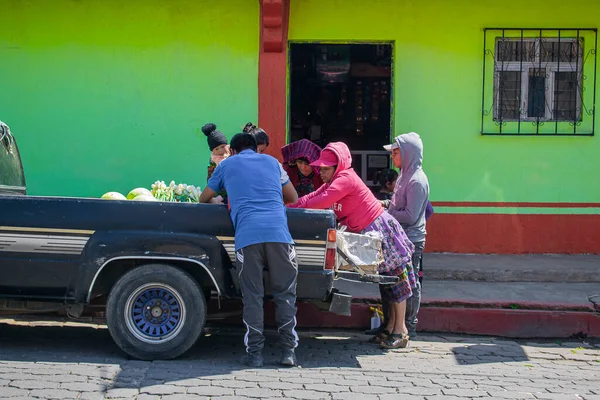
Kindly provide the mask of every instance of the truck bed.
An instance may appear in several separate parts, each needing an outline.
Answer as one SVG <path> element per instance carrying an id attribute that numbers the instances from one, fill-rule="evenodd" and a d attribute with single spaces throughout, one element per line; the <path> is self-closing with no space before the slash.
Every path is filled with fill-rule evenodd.
<path id="1" fill-rule="evenodd" d="M 234 297 L 238 294 L 231 283 L 230 270 L 233 266 L 234 230 L 226 205 L 218 205 L 183 203 L 127 201 L 61 197 L 0 196 L 0 281 L 0 297 L 31 297 L 69 302 L 88 302 L 90 294 L 88 290 L 107 261 L 117 258 L 134 257 L 178 257 L 194 259 L 210 272 L 221 296 Z M 335 227 L 335 217 L 331 211 L 289 209 L 288 214 L 289 229 L 297 246 L 299 273 L 298 298 L 322 299 L 333 283 L 333 272 L 323 270 L 327 229 Z"/>

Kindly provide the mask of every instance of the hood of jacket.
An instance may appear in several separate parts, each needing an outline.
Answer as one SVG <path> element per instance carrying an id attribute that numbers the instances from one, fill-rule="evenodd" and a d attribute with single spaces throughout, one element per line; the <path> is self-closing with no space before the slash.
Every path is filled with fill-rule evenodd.
<path id="1" fill-rule="evenodd" d="M 337 168 L 332 178 L 332 182 L 341 172 L 351 169 L 352 162 L 352 158 L 350 150 L 346 144 L 342 142 L 332 142 L 327 145 L 323 150 L 323 152 L 331 152 L 335 155 L 338 160 Z"/>
<path id="2" fill-rule="evenodd" d="M 417 133 L 412 132 L 410 133 L 400 135 L 395 138 L 395 142 L 398 146 L 400 151 L 402 162 L 399 179 L 401 181 L 405 181 L 414 175 L 418 170 L 422 169 L 423 155 L 423 144 L 421 138 Z"/>

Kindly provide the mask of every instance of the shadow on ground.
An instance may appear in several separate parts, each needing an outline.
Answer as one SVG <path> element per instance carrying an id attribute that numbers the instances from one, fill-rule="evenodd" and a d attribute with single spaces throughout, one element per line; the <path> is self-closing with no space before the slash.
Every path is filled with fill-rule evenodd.
<path id="1" fill-rule="evenodd" d="M 523 348 L 518 343 L 512 342 L 494 343 L 467 345 L 463 347 L 456 347 L 451 350 L 458 364 L 465 365 L 511 362 L 520 362 L 529 361 L 529 358 Z"/>
<path id="2" fill-rule="evenodd" d="M 46 368 L 57 374 L 86 374 L 94 379 L 94 384 L 104 385 L 103 390 L 122 388 L 136 388 L 178 382 L 182 383 L 209 377 L 221 376 L 225 377 L 237 373 L 253 372 L 238 362 L 244 353 L 243 338 L 244 332 L 238 328 L 211 326 L 194 347 L 183 356 L 175 360 L 147 362 L 130 359 L 114 343 L 107 329 L 100 327 L 94 328 L 65 326 L 19 326 L 0 323 L 0 368 L 17 363 L 26 375 L 27 369 L 36 371 L 31 374 L 45 373 L 39 369 Z M 308 371 L 312 368 L 361 368 L 357 357 L 385 354 L 378 346 L 364 342 L 368 337 L 355 331 L 343 332 L 338 331 L 334 334 L 306 330 L 299 332 L 301 343 L 297 353 L 303 371 Z M 276 332 L 266 331 L 267 344 L 263 353 L 266 365 L 263 369 L 281 369 L 277 361 L 280 355 Z"/>
<path id="3" fill-rule="evenodd" d="M 44 368 L 49 370 L 48 374 L 81 375 L 85 377 L 84 382 L 103 386 L 101 390 L 120 388 L 139 388 L 167 383 L 175 385 L 202 385 L 202 379 L 230 379 L 233 374 L 240 381 L 245 376 L 250 378 L 254 372 L 238 363 L 244 352 L 243 341 L 243 331 L 237 327 L 213 326 L 208 331 L 188 353 L 176 360 L 148 362 L 133 360 L 124 355 L 113 342 L 107 329 L 52 326 L 19 326 L 0 323 L 0 370 L 16 364 L 19 368 L 34 370 L 31 374 L 45 374 Z M 368 337 L 361 332 L 349 330 L 304 330 L 299 332 L 301 343 L 297 353 L 302 368 L 292 370 L 307 373 L 316 368 L 364 368 L 366 363 L 383 363 L 391 357 L 403 357 L 403 354 L 386 353 L 377 346 L 366 342 Z M 433 357 L 454 358 L 459 365 L 517 362 L 527 361 L 528 357 L 520 342 L 485 337 L 463 336 L 458 335 L 446 336 L 424 334 L 408 349 L 399 351 L 421 357 L 431 353 Z M 277 335 L 269 330 L 266 335 L 267 343 L 264 353 L 266 362 L 265 369 L 279 370 L 278 359 Z M 557 346 L 556 342 L 547 341 L 549 346 Z M 323 374 L 323 370 L 315 370 L 314 374 Z"/>

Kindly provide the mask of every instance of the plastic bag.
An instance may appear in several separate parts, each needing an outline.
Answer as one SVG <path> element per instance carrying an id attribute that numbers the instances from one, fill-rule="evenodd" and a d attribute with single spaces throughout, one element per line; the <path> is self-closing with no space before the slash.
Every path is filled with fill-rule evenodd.
<path id="1" fill-rule="evenodd" d="M 355 270 L 351 264 L 353 264 L 368 274 L 376 274 L 378 266 L 384 261 L 382 249 L 382 235 L 378 232 L 369 232 L 365 234 L 358 234 L 346 232 L 344 227 L 337 231 L 337 248 L 349 259 L 347 260 L 343 257 L 338 257 L 338 269 L 343 270 Z"/>

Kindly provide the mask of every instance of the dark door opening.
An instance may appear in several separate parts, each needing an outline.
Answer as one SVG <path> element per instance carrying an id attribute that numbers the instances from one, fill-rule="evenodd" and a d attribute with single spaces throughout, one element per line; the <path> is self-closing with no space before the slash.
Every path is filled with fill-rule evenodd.
<path id="1" fill-rule="evenodd" d="M 390 166 L 389 154 L 383 150 L 382 146 L 390 143 L 392 128 L 392 117 L 391 100 L 393 80 L 392 71 L 392 60 L 393 48 L 391 43 L 379 44 L 340 44 L 290 43 L 290 82 L 288 130 L 290 142 L 305 138 L 310 140 L 323 147 L 330 142 L 339 141 L 345 142 L 352 151 L 354 169 L 368 185 L 372 186 L 374 177 L 377 171 Z"/>

